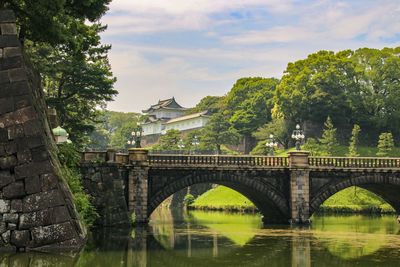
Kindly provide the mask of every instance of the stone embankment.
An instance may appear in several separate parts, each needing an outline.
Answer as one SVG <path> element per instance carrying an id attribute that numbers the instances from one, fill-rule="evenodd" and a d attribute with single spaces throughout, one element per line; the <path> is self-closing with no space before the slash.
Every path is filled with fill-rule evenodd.
<path id="1" fill-rule="evenodd" d="M 70 190 L 60 175 L 59 163 L 56 154 L 57 149 L 52 138 L 46 114 L 47 107 L 45 103 L 38 74 L 34 72 L 25 58 L 17 34 L 16 20 L 12 11 L 0 10 L 0 251 L 75 251 L 80 249 L 86 240 L 86 232 L 79 220 Z"/>

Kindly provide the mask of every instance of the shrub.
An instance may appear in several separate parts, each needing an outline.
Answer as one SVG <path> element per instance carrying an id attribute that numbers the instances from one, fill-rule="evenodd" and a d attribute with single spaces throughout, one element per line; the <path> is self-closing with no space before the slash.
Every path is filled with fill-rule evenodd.
<path id="1" fill-rule="evenodd" d="M 61 165 L 61 175 L 66 181 L 73 195 L 74 202 L 77 210 L 80 216 L 87 227 L 91 227 L 95 221 L 99 216 L 95 208 L 92 204 L 90 200 L 90 196 L 83 189 L 80 174 L 78 170 L 78 166 L 80 158 L 80 153 L 78 152 L 73 144 L 62 144 L 58 146 L 59 148 L 58 155 Z"/>
<path id="2" fill-rule="evenodd" d="M 188 206 L 194 203 L 195 197 L 193 195 L 189 194 L 187 194 L 184 198 L 183 202 L 185 206 Z"/>

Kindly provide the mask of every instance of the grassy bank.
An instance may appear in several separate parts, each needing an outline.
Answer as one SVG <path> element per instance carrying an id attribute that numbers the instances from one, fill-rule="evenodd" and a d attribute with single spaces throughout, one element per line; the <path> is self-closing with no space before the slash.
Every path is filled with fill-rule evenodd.
<path id="1" fill-rule="evenodd" d="M 364 189 L 357 187 L 350 187 L 339 192 L 328 199 L 324 203 L 320 208 L 318 212 L 321 213 L 371 213 L 375 214 L 388 213 L 394 213 L 393 208 L 378 196 Z M 225 186 L 217 186 L 198 197 L 190 206 L 191 209 L 210 210 L 242 211 L 249 212 L 253 212 L 257 210 L 253 203 L 241 194 Z"/>
<path id="2" fill-rule="evenodd" d="M 257 210 L 253 203 L 244 196 L 236 191 L 224 186 L 216 186 L 218 187 L 209 190 L 197 198 L 195 200 L 190 206 L 189 208 L 193 209 L 206 210 L 217 210 L 238 211 L 242 211 L 253 212 Z"/>
<path id="3" fill-rule="evenodd" d="M 376 214 L 385 213 L 395 213 L 394 209 L 382 199 L 378 196 L 371 192 L 361 188 L 357 187 L 350 187 L 341 191 L 327 199 L 323 204 L 318 211 L 320 213 L 372 213 Z"/>

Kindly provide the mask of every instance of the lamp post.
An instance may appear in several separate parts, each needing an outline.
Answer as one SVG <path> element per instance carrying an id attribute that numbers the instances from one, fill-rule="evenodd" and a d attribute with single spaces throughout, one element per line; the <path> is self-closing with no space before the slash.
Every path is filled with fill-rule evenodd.
<path id="1" fill-rule="evenodd" d="M 141 148 L 141 142 L 142 132 L 142 128 L 139 126 L 135 128 L 134 131 L 131 132 L 131 136 L 127 142 L 128 145 L 132 147 L 134 146 L 136 148 Z"/>
<path id="2" fill-rule="evenodd" d="M 182 151 L 185 147 L 185 145 L 182 139 L 180 139 L 177 144 L 178 147 L 180 151 L 180 154 L 182 154 Z"/>
<path id="3" fill-rule="evenodd" d="M 296 128 L 293 132 L 291 137 L 296 141 L 295 146 L 297 151 L 300 151 L 301 149 L 300 144 L 301 146 L 301 141 L 304 140 L 305 136 L 303 130 L 300 129 L 300 125 L 298 124 L 297 123 Z"/>
<path id="4" fill-rule="evenodd" d="M 198 137 L 196 136 L 195 135 L 192 141 L 192 146 L 194 146 L 194 154 L 196 154 L 197 147 L 198 147 L 200 143 Z"/>
<path id="5" fill-rule="evenodd" d="M 274 148 L 277 147 L 278 143 L 274 140 L 274 138 L 273 134 L 270 134 L 268 140 L 267 138 L 266 146 L 268 149 L 268 155 L 273 156 L 274 156 Z"/>

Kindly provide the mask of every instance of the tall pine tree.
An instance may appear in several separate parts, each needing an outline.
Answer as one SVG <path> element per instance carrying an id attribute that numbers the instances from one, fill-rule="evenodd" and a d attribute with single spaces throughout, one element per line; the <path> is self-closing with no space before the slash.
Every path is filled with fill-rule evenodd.
<path id="1" fill-rule="evenodd" d="M 347 156 L 352 157 L 358 157 L 359 155 L 357 148 L 359 140 L 359 134 L 361 130 L 359 125 L 356 124 L 353 126 L 352 133 L 349 145 L 349 152 L 348 150 Z"/>
<path id="2" fill-rule="evenodd" d="M 387 132 L 383 133 L 381 133 L 379 137 L 378 144 L 377 148 L 378 148 L 377 156 L 385 157 L 389 156 L 389 153 L 393 150 L 394 146 L 394 142 L 392 134 L 393 133 Z"/>
<path id="3" fill-rule="evenodd" d="M 337 129 L 335 128 L 331 119 L 328 115 L 327 119 L 324 124 L 324 130 L 322 136 L 323 137 L 319 139 L 320 142 L 324 147 L 327 156 L 331 156 L 333 155 L 335 151 L 335 147 L 338 146 L 338 142 L 336 136 Z"/>

